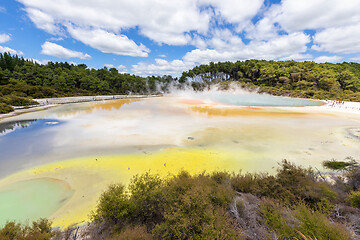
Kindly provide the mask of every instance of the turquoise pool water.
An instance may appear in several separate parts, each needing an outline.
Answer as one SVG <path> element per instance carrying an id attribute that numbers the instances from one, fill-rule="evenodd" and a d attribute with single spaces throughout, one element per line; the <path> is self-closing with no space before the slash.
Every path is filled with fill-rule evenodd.
<path id="1" fill-rule="evenodd" d="M 39 179 L 34 179 L 26 181 L 22 181 L 0 188 L 0 226 L 2 226 L 8 221 L 14 220 L 17 222 L 26 223 L 33 220 L 41 218 L 48 218 L 57 210 L 73 195 L 73 191 L 66 182 L 51 178 L 41 178 Z"/>
<path id="2" fill-rule="evenodd" d="M 203 99 L 205 99 L 224 104 L 244 106 L 260 106 L 279 107 L 283 106 L 284 107 L 313 106 L 322 105 L 322 102 L 313 100 L 294 98 L 274 96 L 266 94 L 248 93 L 241 93 L 223 92 L 217 91 L 215 92 L 208 92 L 198 95 Z"/>

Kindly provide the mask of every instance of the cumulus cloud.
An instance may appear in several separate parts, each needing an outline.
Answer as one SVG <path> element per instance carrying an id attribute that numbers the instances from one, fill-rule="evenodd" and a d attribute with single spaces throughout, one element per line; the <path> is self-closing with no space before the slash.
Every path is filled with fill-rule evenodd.
<path id="1" fill-rule="evenodd" d="M 68 30 L 71 35 L 76 39 L 88 45 L 105 53 L 112 53 L 120 55 L 132 56 L 147 57 L 150 50 L 143 45 L 142 44 L 138 45 L 133 41 L 129 39 L 124 35 L 116 35 L 112 33 L 99 29 L 88 29 L 76 28 L 72 26 L 68 26 Z"/>
<path id="2" fill-rule="evenodd" d="M 61 29 L 57 26 L 56 26 L 54 18 L 49 14 L 39 9 L 33 8 L 26 8 L 26 13 L 27 11 L 28 16 L 35 25 L 36 27 L 45 31 L 51 34 L 62 34 Z"/>
<path id="3" fill-rule="evenodd" d="M 308 29 L 319 29 L 331 27 L 339 27 L 360 22 L 360 16 L 359 12 L 360 6 L 360 1 L 354 0 L 283 0 L 276 20 L 286 31 L 296 31 Z"/>
<path id="4" fill-rule="evenodd" d="M 246 0 L 238 1 L 234 2 L 233 0 L 199 0 L 200 6 L 213 6 L 215 11 L 215 15 L 219 16 L 229 23 L 240 24 L 245 21 L 249 20 L 256 15 L 263 4 L 264 0 Z"/>
<path id="5" fill-rule="evenodd" d="M 184 61 L 180 60 L 167 61 L 163 59 L 155 59 L 155 63 L 149 63 L 141 62 L 137 64 L 132 66 L 132 72 L 135 74 L 144 76 L 157 75 L 179 75 L 181 72 L 186 71 L 190 68 L 195 66 L 191 63 L 185 63 Z"/>
<path id="6" fill-rule="evenodd" d="M 281 5 L 275 4 L 274 4 L 265 12 L 263 18 L 262 18 L 254 24 L 251 22 L 247 23 L 245 28 L 244 26 L 244 30 L 246 33 L 246 38 L 253 40 L 268 40 L 274 38 L 278 36 L 281 29 L 281 25 L 276 25 L 276 18 L 280 12 L 281 10 Z"/>
<path id="7" fill-rule="evenodd" d="M 90 59 L 91 59 L 91 56 L 87 54 L 85 54 L 81 52 L 76 51 L 65 48 L 63 46 L 50 42 L 46 41 L 41 47 L 42 47 L 42 49 L 41 53 L 45 55 L 54 56 L 60 58 L 68 59 L 71 58 Z"/>
<path id="8" fill-rule="evenodd" d="M 11 39 L 10 35 L 8 34 L 3 33 L 5 34 L 0 34 L 0 43 L 4 43 L 10 41 Z"/>
<path id="9" fill-rule="evenodd" d="M 343 60 L 343 57 L 339 56 L 321 56 L 316 58 L 313 60 L 317 63 L 322 63 L 329 62 L 334 63 L 339 62 Z"/>
<path id="10" fill-rule="evenodd" d="M 58 24 L 63 25 L 69 23 L 87 28 L 89 27 L 102 29 L 108 32 L 117 33 L 125 29 L 138 27 L 142 34 L 155 41 L 161 43 L 180 45 L 185 44 L 189 41 L 187 33 L 191 31 L 207 32 L 210 16 L 205 12 L 200 10 L 196 1 L 188 0 L 160 1 L 138 0 L 129 1 L 125 0 L 116 1 L 106 0 L 100 3 L 95 0 L 84 1 L 80 0 L 45 1 L 37 0 L 17 0 L 26 6 L 25 10 L 28 14 L 31 20 L 35 23 L 37 27 L 51 33 L 55 33 L 60 29 L 56 28 Z"/>
<path id="11" fill-rule="evenodd" d="M 11 48 L 3 46 L 0 46 L 0 52 L 2 53 L 6 53 L 4 52 L 9 53 L 15 55 L 23 55 L 23 52 L 19 50 L 15 50 Z"/>
<path id="12" fill-rule="evenodd" d="M 230 44 L 228 48 L 224 48 L 220 51 L 216 49 L 207 49 L 203 50 L 197 49 L 187 53 L 183 58 L 186 62 L 207 63 L 210 61 L 218 62 L 216 61 L 232 61 L 250 59 L 254 58 L 259 59 L 263 59 L 268 60 L 273 59 L 277 59 L 290 56 L 294 54 L 299 53 L 305 52 L 307 48 L 306 46 L 310 41 L 309 36 L 301 32 L 293 33 L 292 34 L 279 36 L 269 41 L 255 41 L 251 42 L 247 45 L 243 45 L 236 48 Z"/>
<path id="13" fill-rule="evenodd" d="M 315 34 L 314 39 L 314 43 L 317 45 L 313 45 L 312 49 L 319 51 L 325 51 L 333 53 L 337 53 L 348 54 L 360 52 L 360 23 L 357 24 L 339 28 L 331 28 L 325 29 Z"/>

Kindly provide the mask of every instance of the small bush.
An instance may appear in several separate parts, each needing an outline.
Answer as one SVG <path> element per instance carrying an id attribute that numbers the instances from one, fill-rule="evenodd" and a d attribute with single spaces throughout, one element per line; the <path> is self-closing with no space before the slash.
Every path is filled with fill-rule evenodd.
<path id="1" fill-rule="evenodd" d="M 306 239 L 329 240 L 351 239 L 349 234 L 345 226 L 336 223 L 332 223 L 327 220 L 326 216 L 320 212 L 312 210 L 304 204 L 297 205 L 294 210 L 284 207 L 270 200 L 267 200 L 262 203 L 260 207 L 263 218 L 269 228 L 277 233 L 279 239 L 302 239 L 306 235 Z"/>
<path id="2" fill-rule="evenodd" d="M 352 192 L 351 192 L 348 198 L 348 199 L 351 204 L 351 206 L 358 208 L 360 208 L 360 191 L 354 191 Z"/>
<path id="3" fill-rule="evenodd" d="M 14 106 L 22 106 L 35 105 L 39 103 L 28 98 L 16 96 L 14 95 L 8 95 L 0 98 L 0 102 L 3 102 L 9 105 Z"/>
<path id="4" fill-rule="evenodd" d="M 345 226 L 337 223 L 332 223 L 327 219 L 325 215 L 317 211 L 313 211 L 304 205 L 299 205 L 295 210 L 294 215 L 297 219 L 301 221 L 301 225 L 296 229 L 300 232 L 306 236 L 314 237 L 314 239 L 323 240 L 321 239 L 328 240 L 346 240 L 351 238 Z"/>
<path id="5" fill-rule="evenodd" d="M 52 231 L 51 226 L 52 222 L 46 219 L 41 219 L 37 221 L 33 221 L 32 226 L 23 225 L 12 221 L 13 222 L 9 222 L 1 229 L 0 230 L 0 239 L 3 240 L 49 240 L 53 237 L 55 233 Z"/>
<path id="6" fill-rule="evenodd" d="M 350 161 L 338 161 L 333 159 L 333 160 L 328 161 L 324 161 L 323 164 L 324 168 L 331 169 L 331 170 L 342 171 L 347 170 L 352 167 L 356 165 L 356 162 L 354 160 Z"/>
<path id="7" fill-rule="evenodd" d="M 162 220 L 163 216 L 163 210 L 164 200 L 162 188 L 162 179 L 157 175 L 153 175 L 148 172 L 145 173 L 141 175 L 134 176 L 129 185 L 130 201 L 134 208 L 132 216 L 132 222 L 137 224 L 144 225 L 150 230 L 158 223 Z"/>
<path id="8" fill-rule="evenodd" d="M 3 114 L 8 113 L 14 111 L 14 108 L 12 106 L 5 103 L 0 102 L 0 114 Z"/>
<path id="9" fill-rule="evenodd" d="M 101 196 L 96 211 L 92 213 L 91 218 L 96 221 L 104 221 L 116 223 L 121 222 L 125 223 L 132 214 L 134 210 L 133 204 L 129 200 L 129 196 L 128 196 L 124 186 L 120 184 L 112 184 Z"/>

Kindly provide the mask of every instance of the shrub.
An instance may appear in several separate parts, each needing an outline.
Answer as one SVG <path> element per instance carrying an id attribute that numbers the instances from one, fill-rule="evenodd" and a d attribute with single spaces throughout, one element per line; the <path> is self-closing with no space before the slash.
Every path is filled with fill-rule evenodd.
<path id="1" fill-rule="evenodd" d="M 314 208 L 325 199 L 331 202 L 337 198 L 337 194 L 332 190 L 330 186 L 325 183 L 316 181 L 314 174 L 310 169 L 305 169 L 294 165 L 285 160 L 280 165 L 276 175 L 272 176 L 267 174 L 236 174 L 231 177 L 231 184 L 234 189 L 239 192 L 251 193 L 259 197 L 265 196 L 279 200 L 291 206 L 292 205 L 300 201 L 304 201 Z"/>
<path id="2" fill-rule="evenodd" d="M 150 231 L 157 223 L 158 223 L 162 220 L 163 216 L 163 206 L 164 202 L 162 188 L 162 182 L 161 178 L 157 175 L 153 175 L 147 172 L 145 174 L 139 175 L 134 176 L 129 185 L 130 201 L 134 208 L 131 218 L 133 223 L 147 226 Z"/>
<path id="3" fill-rule="evenodd" d="M 304 205 L 302 204 L 295 209 L 294 215 L 299 221 L 300 219 L 301 224 L 298 228 L 298 231 L 307 236 L 315 237 L 315 239 L 322 240 L 322 239 L 327 240 L 333 240 L 352 239 L 347 231 L 346 227 L 337 223 L 332 223 L 327 219 L 325 215 L 317 211 L 313 211 Z"/>
<path id="4" fill-rule="evenodd" d="M 0 102 L 0 114 L 3 114 L 8 113 L 14 111 L 13 107 L 5 103 Z"/>
<path id="5" fill-rule="evenodd" d="M 31 226 L 24 225 L 17 223 L 13 221 L 9 222 L 1 229 L 0 230 L 0 239 L 5 240 L 49 240 L 53 237 L 55 233 L 52 231 L 51 226 L 52 222 L 46 219 L 39 219 L 38 221 L 34 221 Z"/>
<path id="6" fill-rule="evenodd" d="M 186 173 L 180 173 L 179 175 L 171 179 L 165 189 L 166 195 L 166 205 L 164 211 L 164 221 L 156 226 L 153 231 L 155 239 L 232 239 L 239 238 L 241 234 L 240 230 L 235 224 L 233 219 L 226 213 L 226 208 L 222 207 L 225 203 L 229 204 L 230 196 L 233 197 L 233 191 L 228 191 L 226 185 L 220 185 L 208 176 L 200 175 L 192 177 Z"/>
<path id="7" fill-rule="evenodd" d="M 133 204 L 130 201 L 124 186 L 121 184 L 113 184 L 101 195 L 96 211 L 91 214 L 91 218 L 96 221 L 103 221 L 115 223 L 125 223 L 132 214 L 133 214 L 134 208 Z"/>
<path id="8" fill-rule="evenodd" d="M 334 159 L 333 159 L 329 161 L 324 161 L 323 164 L 324 168 L 330 169 L 333 170 L 340 171 L 349 170 L 350 167 L 356 166 L 356 162 L 354 160 L 348 161 L 338 161 Z"/>
<path id="9" fill-rule="evenodd" d="M 8 95 L 1 98 L 0 97 L 0 101 L 5 103 L 9 105 L 16 106 L 22 106 L 35 105 L 39 103 L 28 98 L 16 96 L 14 95 Z"/>
<path id="10" fill-rule="evenodd" d="M 358 208 L 360 208 L 360 191 L 354 191 L 350 193 L 348 197 L 348 199 L 351 204 L 351 206 Z"/>
<path id="11" fill-rule="evenodd" d="M 314 239 L 321 240 L 350 239 L 350 236 L 345 226 L 336 223 L 332 223 L 328 221 L 325 215 L 320 212 L 312 210 L 304 204 L 300 204 L 292 210 L 274 202 L 271 200 L 264 200 L 260 207 L 263 219 L 269 228 L 277 233 L 279 239 L 305 239 Z"/>

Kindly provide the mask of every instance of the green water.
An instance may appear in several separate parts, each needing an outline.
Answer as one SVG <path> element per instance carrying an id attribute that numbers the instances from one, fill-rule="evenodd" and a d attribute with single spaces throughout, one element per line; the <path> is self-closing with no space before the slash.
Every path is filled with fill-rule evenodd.
<path id="1" fill-rule="evenodd" d="M 38 179 L 35 179 L 19 182 L 0 188 L 0 226 L 2 226 L 8 221 L 14 220 L 23 223 L 31 222 L 33 220 L 41 218 L 48 218 L 57 210 L 73 195 L 73 191 L 66 182 L 50 178 L 42 178 Z"/>

